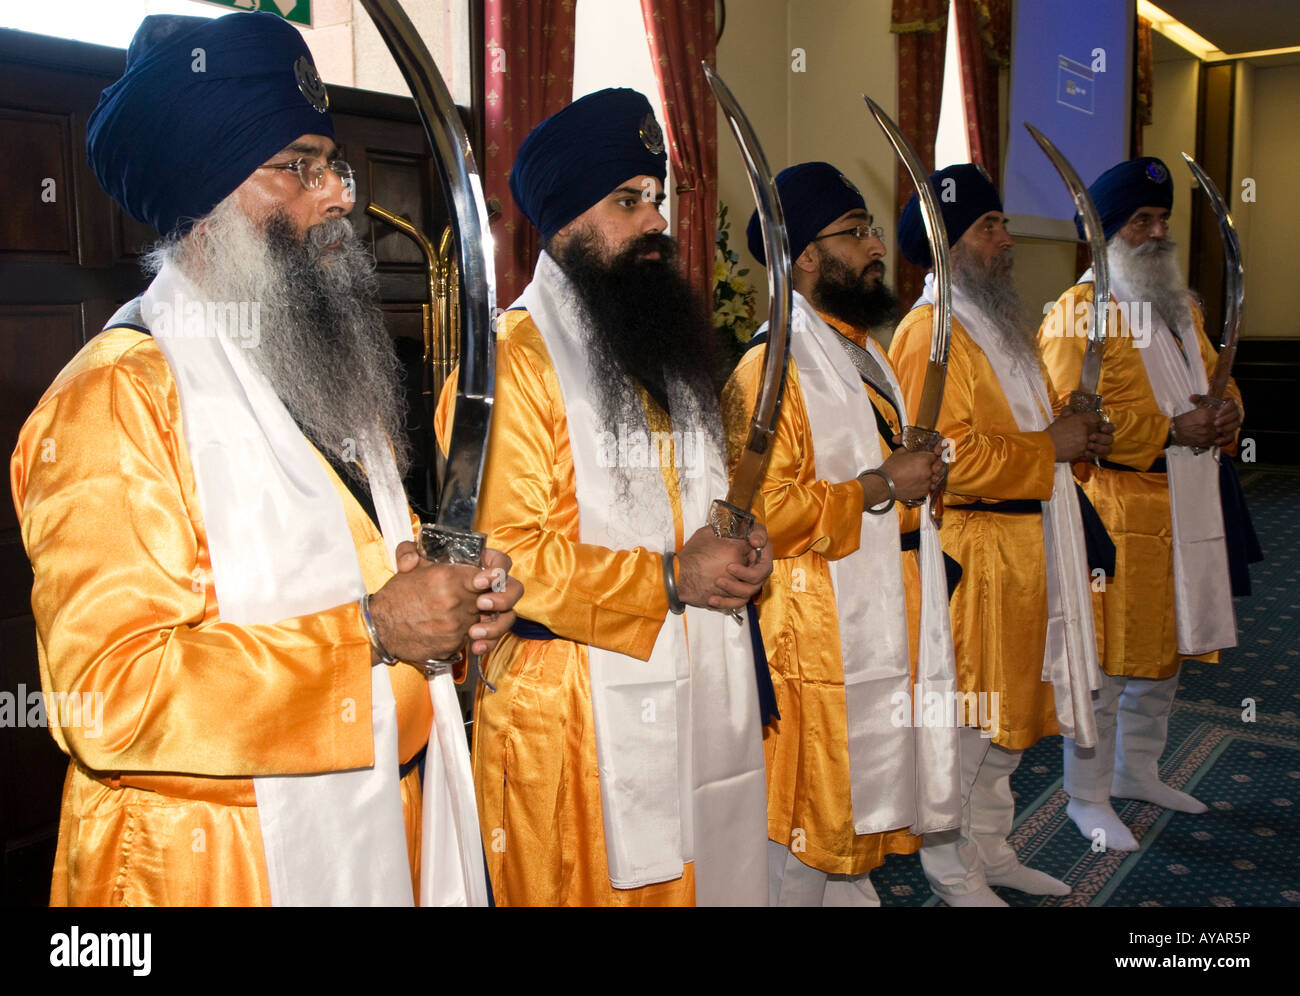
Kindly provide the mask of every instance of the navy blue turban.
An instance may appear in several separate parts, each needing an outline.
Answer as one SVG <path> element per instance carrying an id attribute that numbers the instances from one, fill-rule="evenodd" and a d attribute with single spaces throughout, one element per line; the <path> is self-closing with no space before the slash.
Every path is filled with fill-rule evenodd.
<path id="1" fill-rule="evenodd" d="M 1100 216 L 1106 240 L 1110 239 L 1124 226 L 1137 210 L 1144 207 L 1171 209 L 1174 195 L 1173 183 L 1166 165 L 1156 157 L 1144 157 L 1119 163 L 1101 174 L 1088 189 Z M 1084 237 L 1082 218 L 1076 214 L 1074 219 L 1080 238 Z"/>
<path id="2" fill-rule="evenodd" d="M 1003 206 L 996 189 L 983 168 L 974 163 L 952 165 L 932 174 L 929 181 L 937 196 L 945 225 L 949 247 L 955 245 L 974 222 L 990 211 L 1002 212 Z M 905 206 L 898 223 L 899 248 L 904 257 L 915 264 L 928 268 L 933 264 L 918 195 L 914 192 Z"/>
<path id="3" fill-rule="evenodd" d="M 326 93 L 301 34 L 287 22 L 271 13 L 236 13 L 213 19 L 172 15 L 151 15 L 143 20 L 129 47 L 124 75 L 104 91 L 87 124 L 88 163 L 104 188 L 135 219 L 151 224 L 162 234 L 183 233 L 239 186 L 269 158 L 306 133 L 334 138 Z"/>
<path id="4" fill-rule="evenodd" d="M 809 162 L 788 167 L 778 174 L 775 181 L 786 223 L 791 259 L 797 258 L 811 242 L 819 231 L 849 211 L 867 208 L 860 192 L 839 170 L 826 162 Z M 766 265 L 765 252 L 757 209 L 751 215 L 747 228 L 747 244 L 751 253 L 761 265 Z"/>
<path id="5" fill-rule="evenodd" d="M 651 176 L 665 181 L 667 159 L 663 134 L 647 98 L 633 89 L 621 88 L 600 90 L 580 98 L 538 124 L 521 144 L 508 180 L 515 203 L 548 242 L 556 232 L 632 177 Z"/>

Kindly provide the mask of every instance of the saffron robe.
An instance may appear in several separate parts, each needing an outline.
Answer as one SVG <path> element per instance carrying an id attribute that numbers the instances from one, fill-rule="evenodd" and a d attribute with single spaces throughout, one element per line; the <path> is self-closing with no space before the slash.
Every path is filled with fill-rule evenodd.
<path id="1" fill-rule="evenodd" d="M 103 695 L 103 729 L 50 726 L 56 742 L 71 758 L 65 785 L 51 897 L 51 905 L 262 905 L 270 903 L 253 777 L 340 771 L 372 765 L 370 649 L 356 603 L 267 625 L 239 626 L 219 621 L 206 535 L 182 426 L 180 401 L 170 369 L 153 340 L 136 331 L 118 327 L 97 335 L 61 372 L 24 425 L 11 464 L 11 487 L 34 577 L 32 601 L 44 691 Z M 432 718 L 426 679 L 413 668 L 399 665 L 390 672 L 398 719 L 398 756 L 404 763 L 424 748 Z M 382 534 L 326 463 L 343 506 L 366 587 L 374 592 L 390 577 Z M 401 782 L 413 887 L 418 894 L 420 793 L 417 769 Z"/>
<path id="2" fill-rule="evenodd" d="M 966 510 L 971 503 L 1023 499 L 1046 501 L 1052 497 L 1055 471 L 1054 446 L 1047 432 L 1021 432 L 989 360 L 954 316 L 946 384 L 937 429 L 953 446 L 944 499 L 945 507 L 940 535 L 945 552 L 962 564 L 963 576 L 950 603 L 960 691 L 997 695 L 997 728 L 992 741 L 1009 750 L 1024 750 L 1045 736 L 1058 734 L 1053 685 L 1042 680 L 1048 613 L 1045 559 L 1041 515 Z M 903 317 L 888 351 L 911 408 L 919 405 L 930 350 L 931 305 L 921 305 Z M 1043 371 L 1052 397 L 1051 381 Z"/>
<path id="3" fill-rule="evenodd" d="M 838 483 L 817 479 L 811 429 L 796 361 L 790 358 L 781 413 L 759 501 L 773 550 L 774 569 L 759 601 L 759 618 L 780 716 L 763 730 L 768 782 L 768 838 L 791 849 L 801 861 L 829 874 L 859 875 L 880 866 L 888 855 L 918 851 L 922 838 L 903 827 L 882 833 L 856 834 L 852 810 L 846 701 L 837 609 L 828 564 L 859 549 L 863 510 L 863 490 L 857 478 Z M 723 392 L 731 458 L 738 457 L 748 435 L 748 421 L 761 382 L 763 350 L 755 348 L 745 353 Z M 921 628 L 921 586 L 918 550 L 901 552 L 908 639 L 912 672 L 915 681 Z M 863 389 L 895 433 L 901 431 L 898 411 L 865 382 Z M 864 349 L 868 332 L 821 313 L 828 324 Z M 922 511 L 895 504 L 899 527 L 904 533 L 918 528 Z M 892 441 L 880 436 L 882 452 L 889 454 Z"/>
<path id="4" fill-rule="evenodd" d="M 500 317 L 492 437 L 478 508 L 477 528 L 489 535 L 489 543 L 512 556 L 512 572 L 526 587 L 516 610 L 520 617 L 549 628 L 556 639 L 526 639 L 507 634 L 482 665 L 496 692 L 480 686 L 475 705 L 472 757 L 486 855 L 496 903 L 515 906 L 694 905 L 694 864 L 686 861 L 681 878 L 635 888 L 614 889 L 609 877 L 588 663 L 588 644 L 647 660 L 668 614 L 661 555 L 643 548 L 613 549 L 580 541 L 576 477 L 562 392 L 541 333 L 526 311 L 512 308 Z M 677 549 L 684 538 L 676 467 L 663 458 L 661 468 L 673 515 Z M 450 436 L 456 386 L 452 378 L 440 397 L 434 428 L 444 447 Z M 667 415 L 641 392 L 650 431 L 668 433 L 672 428 Z"/>
<path id="5" fill-rule="evenodd" d="M 1116 545 L 1116 577 L 1107 580 L 1104 591 L 1093 593 L 1094 620 L 1103 670 L 1110 675 L 1158 679 L 1175 676 L 1185 656 L 1177 651 L 1173 571 L 1172 529 L 1167 475 L 1146 472 L 1163 453 L 1171 421 L 1156 402 L 1138 345 L 1122 309 L 1114 309 L 1104 348 L 1098 389 L 1105 412 L 1116 429 L 1108 462 L 1135 468 L 1126 472 L 1076 463 L 1076 474 Z M 1055 383 L 1065 390 L 1078 385 L 1087 338 L 1056 332 L 1076 330 L 1080 304 L 1092 305 L 1094 285 L 1089 281 L 1066 290 L 1040 326 L 1039 339 L 1043 359 Z M 1204 333 L 1201 312 L 1193 308 L 1196 342 L 1194 356 L 1198 356 L 1210 376 L 1217 357 Z M 1226 394 L 1241 405 L 1240 391 L 1230 378 Z M 1217 662 L 1218 651 L 1187 659 Z"/>

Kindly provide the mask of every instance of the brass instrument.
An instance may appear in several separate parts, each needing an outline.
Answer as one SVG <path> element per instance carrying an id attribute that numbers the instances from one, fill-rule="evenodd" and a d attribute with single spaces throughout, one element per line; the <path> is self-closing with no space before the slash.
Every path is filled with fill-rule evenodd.
<path id="1" fill-rule="evenodd" d="M 419 247 L 426 260 L 427 301 L 422 304 L 422 394 L 425 400 L 427 414 L 431 419 L 444 384 L 459 361 L 460 327 L 459 277 L 453 230 L 450 224 L 444 227 L 436 251 L 430 239 L 405 218 L 372 202 L 367 205 L 367 212 L 407 236 Z M 435 445 L 431 452 L 428 509 L 437 507 L 437 486 L 443 459 Z"/>

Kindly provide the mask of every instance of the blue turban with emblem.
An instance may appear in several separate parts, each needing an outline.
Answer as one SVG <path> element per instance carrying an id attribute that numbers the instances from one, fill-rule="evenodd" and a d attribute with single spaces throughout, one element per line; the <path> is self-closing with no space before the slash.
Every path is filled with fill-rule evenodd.
<path id="1" fill-rule="evenodd" d="M 838 169 L 826 162 L 808 162 L 787 167 L 778 174 L 775 181 L 786 223 L 791 259 L 797 258 L 811 242 L 819 231 L 849 211 L 867 208 L 862 194 Z M 758 214 L 756 209 L 751 215 L 746 232 L 748 249 L 759 263 L 766 266 L 765 251 Z"/>
<path id="2" fill-rule="evenodd" d="M 610 88 L 580 98 L 536 125 L 520 146 L 508 179 L 515 203 L 547 242 L 563 227 L 634 176 L 650 176 L 665 181 L 667 159 L 662 131 L 646 96 L 630 88 Z"/>
<path id="3" fill-rule="evenodd" d="M 103 92 L 87 123 L 87 161 L 103 187 L 133 217 L 154 226 L 162 234 L 185 232 L 239 186 L 268 159 L 305 134 L 335 136 L 326 93 L 301 34 L 285 20 L 271 13 L 236 13 L 213 19 L 173 15 L 150 15 L 143 20 L 128 49 L 125 74 Z"/>
<path id="4" fill-rule="evenodd" d="M 1144 207 L 1171 209 L 1174 195 L 1172 179 L 1166 166 L 1160 159 L 1153 157 L 1142 157 L 1117 164 L 1100 175 L 1088 188 L 1102 222 L 1105 237 L 1108 241 L 1124 226 L 1137 210 Z M 1082 218 L 1076 214 L 1074 219 L 1080 238 L 1084 237 Z"/>
<path id="5" fill-rule="evenodd" d="M 965 163 L 947 167 L 932 174 L 929 181 L 936 194 L 945 225 L 949 247 L 955 245 L 974 222 L 990 211 L 1002 212 L 1003 205 L 995 187 L 984 169 L 977 164 Z M 905 206 L 898 223 L 899 248 L 904 257 L 913 263 L 927 268 L 934 266 L 918 196 L 915 191 Z"/>

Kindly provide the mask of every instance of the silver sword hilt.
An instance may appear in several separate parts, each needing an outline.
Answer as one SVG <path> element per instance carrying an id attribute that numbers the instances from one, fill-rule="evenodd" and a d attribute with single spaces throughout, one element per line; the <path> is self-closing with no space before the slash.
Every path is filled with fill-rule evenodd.
<path id="1" fill-rule="evenodd" d="M 712 503 L 709 515 L 709 523 L 717 537 L 727 539 L 736 539 L 747 540 L 755 522 L 753 514 L 721 499 L 715 499 Z M 727 610 L 727 614 L 739 624 L 743 625 L 744 619 L 739 609 Z"/>
<path id="2" fill-rule="evenodd" d="M 423 558 L 435 564 L 481 567 L 486 544 L 486 535 L 478 532 L 466 531 L 433 524 L 423 524 L 419 533 L 418 551 Z M 472 711 L 474 695 L 480 680 L 490 692 L 496 692 L 495 688 L 483 675 L 478 656 L 469 649 L 473 642 L 469 640 L 465 648 L 466 680 L 457 690 L 463 715 L 467 717 Z M 493 582 L 492 591 L 504 591 L 505 577 Z"/>
<path id="3" fill-rule="evenodd" d="M 1104 423 L 1109 421 L 1102 406 L 1102 399 L 1100 395 L 1087 393 L 1079 390 L 1071 391 L 1066 409 L 1071 412 L 1085 414 L 1094 413 L 1099 414 Z M 1094 457 L 1092 463 L 1100 469 L 1100 458 Z"/>

